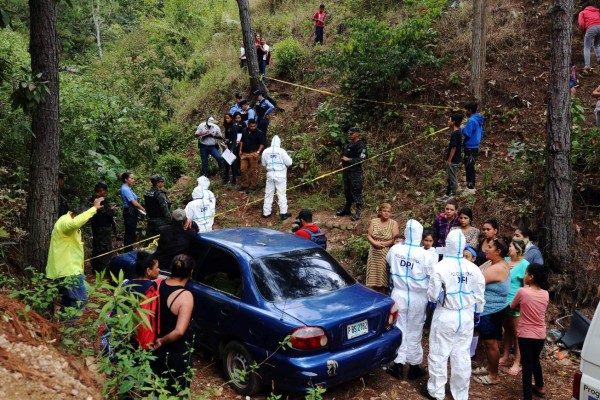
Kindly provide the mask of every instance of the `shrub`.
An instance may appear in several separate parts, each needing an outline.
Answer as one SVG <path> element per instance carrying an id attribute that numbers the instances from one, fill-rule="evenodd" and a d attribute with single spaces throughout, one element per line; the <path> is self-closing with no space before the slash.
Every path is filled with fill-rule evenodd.
<path id="1" fill-rule="evenodd" d="M 278 75 L 281 76 L 288 77 L 295 80 L 301 75 L 302 66 L 308 55 L 308 51 L 304 48 L 300 42 L 292 38 L 287 38 L 282 41 L 274 45 L 273 55 L 276 57 L 275 69 Z"/>
<path id="2" fill-rule="evenodd" d="M 186 171 L 188 162 L 186 158 L 178 154 L 165 154 L 159 156 L 155 167 L 153 173 L 158 173 L 164 176 L 167 181 L 173 183 L 177 181 Z"/>
<path id="3" fill-rule="evenodd" d="M 381 22 L 374 18 L 353 19 L 343 22 L 347 30 L 347 37 L 318 59 L 320 65 L 337 70 L 341 83 L 342 92 L 353 97 L 372 99 L 383 99 L 391 87 L 410 88 L 408 73 L 417 68 L 439 64 L 440 60 L 434 56 L 434 44 L 438 33 L 433 29 L 435 21 L 441 16 L 441 8 L 437 7 L 439 0 L 430 0 L 431 8 L 428 12 L 406 17 L 399 25 L 393 26 L 386 22 Z M 362 103 L 367 105 L 372 109 L 372 104 Z"/>

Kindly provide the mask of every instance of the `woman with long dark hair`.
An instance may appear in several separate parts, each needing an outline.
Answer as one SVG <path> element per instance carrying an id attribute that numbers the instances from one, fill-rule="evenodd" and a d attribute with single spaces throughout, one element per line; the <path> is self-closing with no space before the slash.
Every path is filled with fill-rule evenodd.
<path id="1" fill-rule="evenodd" d="M 184 287 L 191 277 L 195 263 L 189 256 L 181 254 L 174 258 L 171 264 L 171 277 L 161 283 L 159 290 L 160 312 L 160 330 L 154 344 L 154 354 L 157 358 L 152 363 L 152 369 L 159 377 L 167 380 L 167 389 L 172 395 L 176 395 L 189 386 L 190 380 L 187 375 L 188 370 L 191 365 L 192 338 L 189 332 L 189 327 L 194 306 L 193 294 Z"/>

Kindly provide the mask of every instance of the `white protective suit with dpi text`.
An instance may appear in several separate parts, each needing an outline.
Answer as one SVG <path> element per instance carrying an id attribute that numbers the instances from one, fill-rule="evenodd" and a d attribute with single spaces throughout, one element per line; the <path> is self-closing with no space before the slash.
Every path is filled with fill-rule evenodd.
<path id="1" fill-rule="evenodd" d="M 434 261 L 420 245 L 423 231 L 423 226 L 417 221 L 412 219 L 407 222 L 405 230 L 405 242 L 394 245 L 389 251 L 386 258 L 389 265 L 393 284 L 392 297 L 399 309 L 396 325 L 402 332 L 403 339 L 394 362 L 399 365 L 407 362 L 412 365 L 419 365 L 423 358 L 423 351 L 421 342 L 427 304 L 427 291 L 430 272 Z"/>
<path id="2" fill-rule="evenodd" d="M 447 380 L 447 364 L 450 357 L 452 372 L 450 382 L 451 394 L 455 400 L 468 400 L 471 371 L 470 348 L 473 335 L 474 319 L 474 312 L 481 313 L 485 303 L 484 297 L 485 281 L 483 275 L 477 266 L 463 258 L 463 252 L 466 242 L 464 235 L 460 230 L 453 230 L 447 235 L 444 258 L 434 266 L 429 283 L 428 294 L 429 301 L 438 303 L 432 319 L 429 339 L 429 352 L 428 361 L 429 377 L 427 388 L 429 394 L 437 399 L 445 399 L 445 387 Z"/>
<path id="3" fill-rule="evenodd" d="M 263 215 L 267 216 L 271 214 L 275 191 L 277 194 L 279 210 L 280 214 L 286 214 L 288 210 L 286 193 L 287 185 L 287 169 L 292 163 L 292 159 L 285 150 L 281 148 L 281 140 L 276 134 L 272 140 L 271 147 L 269 147 L 262 152 L 261 163 L 267 169 L 265 192 L 265 198 L 263 206 Z"/>
<path id="4" fill-rule="evenodd" d="M 187 204 L 185 208 L 186 216 L 192 220 L 198 225 L 200 233 L 205 232 L 212 231 L 212 227 L 214 222 L 214 218 L 216 211 L 216 200 L 213 192 L 208 189 L 210 185 L 210 180 L 204 176 L 198 177 L 198 186 L 193 189 L 192 196 L 193 200 Z"/>

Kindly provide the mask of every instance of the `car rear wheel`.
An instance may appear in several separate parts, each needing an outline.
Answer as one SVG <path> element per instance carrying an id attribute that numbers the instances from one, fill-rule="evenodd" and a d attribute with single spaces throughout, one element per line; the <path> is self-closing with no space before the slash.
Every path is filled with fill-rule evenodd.
<path id="1" fill-rule="evenodd" d="M 223 350 L 223 368 L 230 387 L 238 393 L 242 395 L 252 395 L 258 392 L 261 387 L 261 380 L 257 370 L 252 367 L 255 363 L 253 358 L 244 345 L 236 341 L 232 341 L 225 346 Z"/>

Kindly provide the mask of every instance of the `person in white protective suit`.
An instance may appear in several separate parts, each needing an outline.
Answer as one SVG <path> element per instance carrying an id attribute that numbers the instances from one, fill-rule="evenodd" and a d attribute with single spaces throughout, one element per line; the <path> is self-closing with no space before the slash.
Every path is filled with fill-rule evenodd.
<path id="1" fill-rule="evenodd" d="M 484 306 L 485 279 L 477 266 L 463 258 L 463 253 L 466 243 L 465 235 L 459 230 L 453 230 L 447 235 L 444 258 L 433 267 L 427 294 L 430 302 L 436 306 L 432 321 L 429 338 L 429 354 L 428 359 L 429 379 L 426 387 L 423 387 L 422 394 L 429 399 L 444 399 L 447 379 L 447 362 L 450 357 L 451 366 L 450 391 L 455 400 L 468 400 L 471 371 L 470 349 L 474 325 L 478 323 L 479 316 Z"/>
<path id="2" fill-rule="evenodd" d="M 192 196 L 193 200 L 186 205 L 185 210 L 186 216 L 198 225 L 200 233 L 211 231 L 214 222 L 214 218 L 216 211 L 216 200 L 213 192 L 208 189 L 210 185 L 210 180 L 204 176 L 200 176 L 197 181 L 199 185 L 193 189 Z"/>
<path id="3" fill-rule="evenodd" d="M 286 192 L 287 186 L 287 169 L 292 163 L 292 159 L 288 154 L 281 146 L 281 141 L 279 136 L 275 135 L 272 140 L 271 146 L 262 152 L 261 164 L 267 169 L 265 193 L 262 218 L 268 218 L 271 214 L 275 191 L 277 193 L 278 203 L 281 220 L 284 220 L 292 216 L 288 211 Z"/>
<path id="4" fill-rule="evenodd" d="M 416 379 L 426 375 L 425 370 L 420 367 L 423 357 L 423 351 L 421 342 L 427 304 L 427 291 L 429 280 L 429 275 L 435 260 L 420 246 L 422 238 L 423 226 L 417 220 L 411 219 L 406 224 L 404 233 L 405 239 L 403 243 L 396 244 L 389 250 L 386 259 L 389 266 L 393 285 L 391 296 L 399 309 L 396 325 L 402 332 L 403 338 L 392 367 L 385 370 L 391 375 L 398 379 L 402 379 L 403 375 L 404 364 L 409 363 L 408 379 Z"/>

